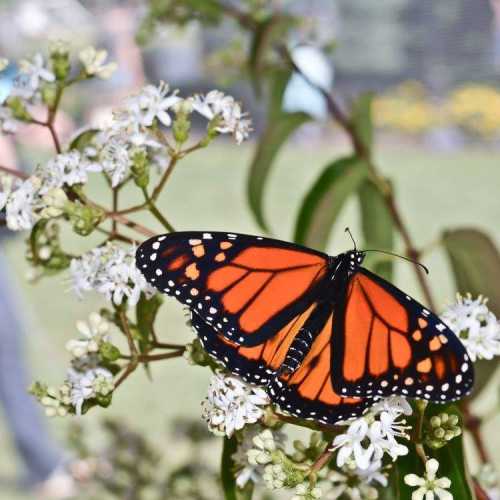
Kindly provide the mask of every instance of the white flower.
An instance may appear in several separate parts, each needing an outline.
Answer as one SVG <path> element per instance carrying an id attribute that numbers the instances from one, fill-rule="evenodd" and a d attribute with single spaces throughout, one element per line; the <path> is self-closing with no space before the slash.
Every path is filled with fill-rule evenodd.
<path id="1" fill-rule="evenodd" d="M 25 60 L 20 61 L 20 73 L 26 76 L 28 79 L 27 83 L 32 93 L 36 92 L 39 88 L 41 80 L 48 82 L 55 82 L 55 76 L 52 71 L 45 67 L 45 62 L 43 56 L 37 52 L 31 61 Z"/>
<path id="2" fill-rule="evenodd" d="M 283 488 L 286 480 L 287 479 L 287 475 L 281 462 L 276 464 L 270 464 L 265 467 L 263 477 L 264 482 L 267 488 L 271 490 L 274 490 Z"/>
<path id="3" fill-rule="evenodd" d="M 477 479 L 479 483 L 485 491 L 488 496 L 489 500 L 500 500 L 500 477 L 497 471 L 493 465 L 489 463 L 487 463 L 481 466 L 477 474 Z"/>
<path id="4" fill-rule="evenodd" d="M 167 83 L 161 82 L 159 86 L 147 85 L 137 95 L 129 97 L 125 103 L 125 109 L 128 114 L 129 124 L 136 124 L 143 127 L 151 127 L 157 118 L 164 126 L 170 126 L 172 121 L 170 116 L 167 111 L 182 99 L 177 96 L 175 92 L 169 95 L 170 88 Z"/>
<path id="5" fill-rule="evenodd" d="M 46 192 L 42 197 L 42 203 L 43 207 L 40 213 L 40 217 L 45 218 L 52 218 L 57 217 L 64 212 L 64 208 L 68 200 L 67 196 L 64 190 L 60 188 L 53 188 Z"/>
<path id="6" fill-rule="evenodd" d="M 370 429 L 367 420 L 361 417 L 350 424 L 346 433 L 336 436 L 333 443 L 333 449 L 338 449 L 336 461 L 338 467 L 342 467 L 349 461 L 353 461 L 361 469 L 365 469 L 369 467 L 371 460 L 379 460 L 383 454 L 379 448 L 375 448 L 368 435 Z"/>
<path id="7" fill-rule="evenodd" d="M 296 486 L 295 494 L 291 500 L 314 500 L 322 498 L 322 490 L 317 487 L 312 487 L 307 483 L 303 483 Z"/>
<path id="8" fill-rule="evenodd" d="M 135 247 L 125 250 L 111 242 L 104 246 L 95 248 L 78 258 L 71 261 L 70 267 L 73 289 L 80 298 L 83 292 L 93 290 L 105 295 L 107 299 L 119 306 L 126 297 L 128 305 L 136 305 L 140 297 L 141 291 L 151 296 L 155 291 L 146 281 L 142 274 L 135 266 Z"/>
<path id="9" fill-rule="evenodd" d="M 243 112 L 239 103 L 236 102 L 232 96 L 229 96 L 217 90 L 212 90 L 204 96 L 199 95 L 193 96 L 192 105 L 194 110 L 206 118 L 211 121 L 217 118 L 219 120 L 217 124 L 216 131 L 220 133 L 232 133 L 237 143 L 239 144 L 248 137 L 251 130 L 251 120 L 247 118 L 248 114 Z"/>
<path id="10" fill-rule="evenodd" d="M 38 169 L 37 174 L 43 182 L 39 192 L 43 195 L 55 188 L 59 188 L 65 185 L 71 186 L 77 184 L 85 184 L 88 180 L 88 172 L 100 172 L 100 166 L 89 162 L 78 150 L 73 150 L 69 152 L 60 154 L 49 160 L 45 166 Z"/>
<path id="11" fill-rule="evenodd" d="M 235 431 L 243 428 L 246 424 L 257 422 L 263 415 L 263 407 L 269 404 L 269 397 L 263 389 L 247 384 L 237 377 L 216 373 L 211 380 L 207 398 L 202 402 L 203 416 L 207 422 L 210 429 L 214 434 L 231 436 Z"/>
<path id="12" fill-rule="evenodd" d="M 1 57 L 0 58 L 0 71 L 3 71 L 9 64 L 9 60 L 5 58 Z"/>
<path id="13" fill-rule="evenodd" d="M 94 398 L 98 395 L 106 396 L 114 389 L 113 380 L 113 375 L 106 369 L 98 367 L 99 368 L 92 369 L 82 372 L 72 369 L 68 369 L 68 382 L 71 388 L 70 393 L 71 403 L 74 407 L 77 415 L 81 415 L 82 411 L 82 407 L 85 400 Z"/>
<path id="14" fill-rule="evenodd" d="M 247 452 L 248 462 L 253 465 L 266 465 L 272 461 L 272 454 L 278 448 L 273 433 L 268 429 L 267 429 L 252 438 L 252 446 Z"/>
<path id="15" fill-rule="evenodd" d="M 340 498 L 348 498 L 352 500 L 376 500 L 378 497 L 378 493 L 376 488 L 370 485 L 370 481 L 366 478 L 356 473 L 359 471 L 351 471 L 344 468 L 344 472 L 337 471 L 333 471 L 328 474 L 328 479 L 332 484 L 332 489 L 327 492 L 326 498 L 333 500 Z"/>
<path id="16" fill-rule="evenodd" d="M 109 335 L 110 323 L 97 313 L 93 312 L 89 317 L 89 322 L 79 321 L 76 323 L 77 329 L 83 337 L 77 340 L 73 339 L 67 342 L 66 348 L 76 359 L 86 355 L 98 352 L 99 349 L 102 343 L 109 340 Z"/>
<path id="17" fill-rule="evenodd" d="M 11 175 L 5 174 L 0 174 L 0 211 L 4 208 L 13 189 L 15 182 L 15 178 Z"/>
<path id="18" fill-rule="evenodd" d="M 424 477 L 420 477 L 415 474 L 407 474 L 404 478 L 404 482 L 411 487 L 419 487 L 412 494 L 412 500 L 424 500 L 432 500 L 437 497 L 440 500 L 452 500 L 453 498 L 452 494 L 446 490 L 452 485 L 450 479 L 446 477 L 436 478 L 436 473 L 439 467 L 439 462 L 435 459 L 431 459 L 427 461 L 425 466 L 426 470 Z"/>
<path id="19" fill-rule="evenodd" d="M 4 106 L 0 106 L 0 129 L 2 133 L 7 134 L 14 134 L 17 132 L 20 122 L 14 118 L 12 111 L 9 107 Z"/>
<path id="20" fill-rule="evenodd" d="M 449 326 L 460 339 L 465 346 L 472 361 L 479 359 L 485 359 L 490 360 L 495 356 L 500 354 L 500 324 L 496 317 L 488 308 L 486 304 L 488 300 L 480 296 L 473 300 L 470 294 L 464 297 L 457 295 L 457 302 L 447 308 L 441 316 L 442 320 Z"/>
<path id="21" fill-rule="evenodd" d="M 79 58 L 84 67 L 86 74 L 90 76 L 94 75 L 102 79 L 109 79 L 117 68 L 117 64 L 114 62 L 105 64 L 108 54 L 106 50 L 97 50 L 93 46 L 89 46 L 79 52 Z"/>
<path id="22" fill-rule="evenodd" d="M 14 231 L 25 230 L 30 230 L 36 221 L 36 216 L 35 211 L 39 201 L 38 190 L 40 186 L 40 182 L 38 178 L 34 177 L 30 177 L 19 185 L 9 196 L 6 205 L 6 219 L 8 228 Z"/>
<path id="23" fill-rule="evenodd" d="M 132 161 L 129 155 L 129 144 L 117 137 L 112 137 L 107 144 L 104 145 L 100 155 L 101 164 L 104 171 L 110 176 L 112 187 L 115 187 L 123 181 L 130 171 L 132 165 Z"/>
<path id="24" fill-rule="evenodd" d="M 388 454 L 394 462 L 397 457 L 408 453 L 408 448 L 397 441 L 397 437 L 408 439 L 406 422 L 401 416 L 411 414 L 411 408 L 404 398 L 393 396 L 377 403 L 364 415 L 348 423 L 348 428 L 346 432 L 335 437 L 333 444 L 333 449 L 338 450 L 336 461 L 339 467 L 346 465 L 354 466 L 362 470 L 368 470 L 373 462 L 379 462 L 384 454 Z"/>

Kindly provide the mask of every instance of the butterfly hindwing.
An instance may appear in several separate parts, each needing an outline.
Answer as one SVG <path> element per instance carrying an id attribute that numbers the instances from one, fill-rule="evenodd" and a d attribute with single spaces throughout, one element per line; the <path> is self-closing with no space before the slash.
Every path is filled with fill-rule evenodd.
<path id="1" fill-rule="evenodd" d="M 458 338 L 439 318 L 416 301 L 391 284 L 363 268 L 359 268 L 349 281 L 346 292 L 336 308 L 336 318 L 332 340 L 335 346 L 332 365 L 334 388 L 341 394 L 354 396 L 359 395 L 370 397 L 396 394 L 442 402 L 461 398 L 471 389 L 473 380 L 473 369 L 464 347 Z"/>
<path id="2" fill-rule="evenodd" d="M 280 369 L 292 340 L 288 340 L 281 350 L 269 340 L 259 346 L 247 348 L 238 345 L 217 334 L 213 328 L 204 322 L 200 316 L 193 312 L 192 317 L 192 324 L 206 351 L 220 362 L 225 368 L 249 382 L 267 388 L 271 399 L 281 410 L 298 417 L 333 425 L 342 420 L 361 415 L 370 403 L 369 399 L 350 398 L 340 397 L 333 389 L 330 377 L 330 355 L 331 345 L 329 341 L 331 333 L 332 322 L 330 314 L 313 341 L 300 367 L 293 374 L 281 373 Z M 295 340 L 298 334 L 297 323 L 304 321 L 305 313 L 286 329 Z M 307 318 L 311 317 L 316 307 L 314 304 L 307 312 Z"/>
<path id="3" fill-rule="evenodd" d="M 315 329 L 314 337 L 308 350 L 300 365 L 291 373 L 286 371 L 271 379 L 269 391 L 273 400 L 285 411 L 297 417 L 321 422 L 325 424 L 332 425 L 350 418 L 360 416 L 371 403 L 370 400 L 357 397 L 342 397 L 335 390 L 332 383 L 331 362 L 333 346 L 332 342 L 333 310 L 331 306 L 327 306 L 321 325 Z"/>
<path id="4" fill-rule="evenodd" d="M 152 285 L 190 307 L 208 324 L 226 338 L 244 346 L 253 346 L 261 344 L 275 335 L 294 318 L 308 309 L 324 285 L 328 259 L 325 254 L 276 240 L 238 234 L 214 232 L 179 232 L 154 237 L 142 244 L 136 254 L 137 266 Z"/>

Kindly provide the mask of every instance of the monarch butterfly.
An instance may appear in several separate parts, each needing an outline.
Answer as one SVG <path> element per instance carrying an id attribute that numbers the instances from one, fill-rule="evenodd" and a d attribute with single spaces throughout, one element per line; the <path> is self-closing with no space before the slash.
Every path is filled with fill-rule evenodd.
<path id="1" fill-rule="evenodd" d="M 468 393 L 473 384 L 473 369 L 462 343 L 438 317 L 396 287 L 361 266 L 365 253 L 356 249 L 334 256 L 286 242 L 255 236 L 221 232 L 178 232 L 154 237 L 141 244 L 136 253 L 136 264 L 148 281 L 161 292 L 171 295 L 191 309 L 193 325 L 205 349 L 228 369 L 249 382 L 267 387 L 272 401 L 289 414 L 330 424 L 361 414 L 375 399 L 393 394 L 442 402 L 458 399 Z"/>

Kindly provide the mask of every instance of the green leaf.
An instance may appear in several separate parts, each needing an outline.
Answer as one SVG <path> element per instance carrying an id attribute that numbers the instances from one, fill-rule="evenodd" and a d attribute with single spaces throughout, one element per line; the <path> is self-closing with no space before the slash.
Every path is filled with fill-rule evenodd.
<path id="1" fill-rule="evenodd" d="M 454 276 L 457 290 L 462 294 L 471 293 L 473 297 L 481 295 L 489 298 L 488 306 L 496 315 L 500 317 L 500 253 L 489 236 L 480 230 L 464 228 L 445 232 L 443 236 L 444 247 L 448 255 Z M 476 397 L 486 385 L 498 367 L 496 363 L 482 360 L 475 364 L 475 383 L 473 396 Z"/>
<path id="2" fill-rule="evenodd" d="M 147 351 L 150 344 L 155 320 L 160 307 L 163 302 L 163 298 L 157 294 L 148 300 L 145 295 L 141 294 L 140 300 L 138 302 L 136 308 L 137 326 L 137 330 L 139 334 L 139 345 L 141 352 Z"/>
<path id="3" fill-rule="evenodd" d="M 347 157 L 335 161 L 327 166 L 306 195 L 299 212 L 295 228 L 294 241 L 320 250 L 325 249 L 332 228 L 345 203 L 352 194 L 356 192 L 367 178 L 368 171 L 364 162 L 356 157 Z"/>
<path id="4" fill-rule="evenodd" d="M 272 38 L 272 33 L 276 18 L 270 17 L 258 23 L 257 27 L 253 30 L 248 61 L 248 66 L 253 87 L 256 95 L 260 96 L 262 91 L 261 86 L 261 76 L 264 56 Z"/>
<path id="5" fill-rule="evenodd" d="M 372 109 L 372 105 L 374 94 L 370 92 L 362 94 L 354 103 L 351 113 L 351 119 L 354 129 L 367 151 L 370 151 L 373 143 L 373 136 Z"/>
<path id="6" fill-rule="evenodd" d="M 364 240 L 364 249 L 374 249 L 392 251 L 394 246 L 394 232 L 393 219 L 386 204 L 383 196 L 379 189 L 370 179 L 366 179 L 361 185 L 358 192 L 361 215 L 361 223 Z M 390 281 L 392 280 L 393 264 L 384 255 L 375 253 L 368 253 L 365 262 L 365 266 Z"/>
<path id="7" fill-rule="evenodd" d="M 224 500 L 237 500 L 237 488 L 234 470 L 234 462 L 232 456 L 237 450 L 237 440 L 235 436 L 230 438 L 224 437 L 223 440 L 223 448 L 221 460 L 221 478 L 224 495 Z"/>
<path id="8" fill-rule="evenodd" d="M 263 203 L 264 189 L 273 165 L 280 150 L 292 133 L 312 118 L 305 113 L 286 113 L 282 111 L 282 100 L 284 91 L 290 76 L 290 71 L 276 71 L 271 80 L 271 84 L 267 124 L 262 134 L 249 169 L 247 185 L 247 195 L 250 207 L 259 225 L 264 231 L 268 231 L 268 226 L 264 214 Z"/>
<path id="9" fill-rule="evenodd" d="M 81 152 L 92 143 L 92 141 L 99 130 L 90 128 L 84 130 L 74 137 L 72 139 L 69 146 L 69 150 L 77 150 Z"/>

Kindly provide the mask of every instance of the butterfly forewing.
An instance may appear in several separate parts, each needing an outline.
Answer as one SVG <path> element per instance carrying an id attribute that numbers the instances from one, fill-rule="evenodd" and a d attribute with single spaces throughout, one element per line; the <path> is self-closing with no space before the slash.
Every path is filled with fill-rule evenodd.
<path id="1" fill-rule="evenodd" d="M 273 337 L 296 317 L 308 309 L 324 285 L 328 262 L 325 254 L 276 240 L 238 234 L 214 232 L 179 232 L 151 238 L 139 247 L 136 258 L 138 267 L 149 282 L 161 291 L 173 296 L 196 312 L 205 322 L 226 338 L 244 346 L 256 346 Z"/>
<path id="2" fill-rule="evenodd" d="M 451 330 L 435 315 L 409 296 L 381 278 L 361 267 L 351 278 L 345 295 L 338 305 L 332 341 L 335 346 L 332 367 L 334 388 L 341 394 L 354 396 L 359 395 L 370 397 L 396 394 L 442 402 L 461 398 L 470 391 L 473 381 L 473 368 L 463 345 Z"/>

